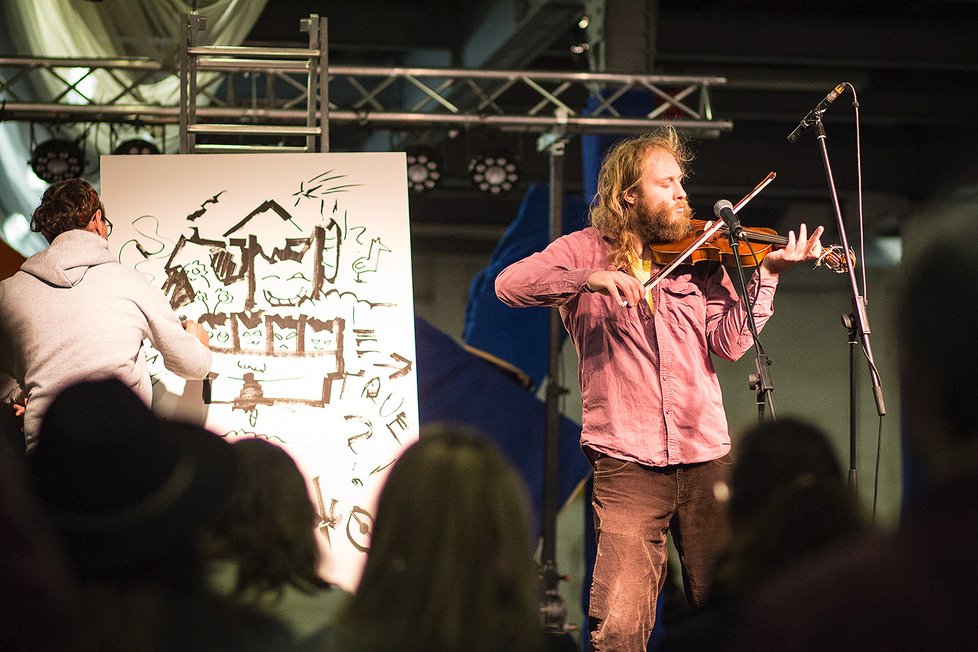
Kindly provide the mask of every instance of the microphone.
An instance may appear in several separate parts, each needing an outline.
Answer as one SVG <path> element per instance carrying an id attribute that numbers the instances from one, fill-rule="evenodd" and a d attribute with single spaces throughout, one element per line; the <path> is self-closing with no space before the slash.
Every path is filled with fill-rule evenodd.
<path id="1" fill-rule="evenodd" d="M 731 202 L 725 199 L 720 199 L 714 206 L 714 213 L 716 217 L 723 220 L 727 225 L 729 234 L 732 239 L 740 239 L 743 228 L 733 210 Z"/>
<path id="2" fill-rule="evenodd" d="M 792 143 L 796 141 L 800 134 L 806 130 L 811 125 L 816 114 L 820 114 L 825 111 L 828 107 L 845 89 L 844 83 L 840 83 L 822 99 L 820 103 L 802 119 L 798 126 L 788 135 L 787 140 Z"/>

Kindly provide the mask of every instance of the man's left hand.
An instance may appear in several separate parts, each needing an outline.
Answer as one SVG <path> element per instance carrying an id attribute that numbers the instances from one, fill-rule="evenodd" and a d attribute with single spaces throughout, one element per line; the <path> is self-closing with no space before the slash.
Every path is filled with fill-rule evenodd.
<path id="1" fill-rule="evenodd" d="M 806 225 L 801 223 L 797 239 L 793 231 L 789 231 L 787 243 L 784 248 L 773 251 L 766 256 L 761 263 L 761 276 L 775 276 L 792 267 L 799 262 L 818 259 L 822 252 L 822 246 L 819 239 L 824 230 L 821 226 L 817 227 L 809 238 Z"/>

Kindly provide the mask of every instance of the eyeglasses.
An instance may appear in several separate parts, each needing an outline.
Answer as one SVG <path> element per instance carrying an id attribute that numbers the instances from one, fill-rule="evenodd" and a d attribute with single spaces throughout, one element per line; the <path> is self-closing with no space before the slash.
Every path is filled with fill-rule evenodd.
<path id="1" fill-rule="evenodd" d="M 106 228 L 106 236 L 110 235 L 112 231 L 113 224 L 106 218 L 104 206 L 100 202 L 99 204 L 98 211 L 101 211 L 101 221 L 105 224 Z"/>

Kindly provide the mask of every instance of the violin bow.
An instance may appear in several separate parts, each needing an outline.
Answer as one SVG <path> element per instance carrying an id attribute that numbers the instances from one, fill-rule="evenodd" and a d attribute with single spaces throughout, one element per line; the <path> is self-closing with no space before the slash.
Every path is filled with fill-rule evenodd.
<path id="1" fill-rule="evenodd" d="M 745 205 L 765 188 L 769 183 L 775 179 L 776 173 L 772 171 L 751 191 L 741 199 L 733 206 L 732 211 L 736 213 Z"/>
<path id="2" fill-rule="evenodd" d="M 708 241 L 719 231 L 726 226 L 722 220 L 718 220 L 701 234 L 693 243 L 670 263 L 659 271 L 642 285 L 647 289 L 653 288 L 658 282 L 686 260 L 691 253 Z"/>
<path id="3" fill-rule="evenodd" d="M 647 289 L 651 289 L 688 258 L 690 254 L 709 240 L 718 232 L 727 226 L 722 220 L 718 220 L 702 233 L 700 237 L 670 263 L 659 271 L 642 285 Z M 772 171 L 750 192 L 737 202 L 732 209 L 735 213 L 766 187 L 776 177 L 776 173 Z"/>

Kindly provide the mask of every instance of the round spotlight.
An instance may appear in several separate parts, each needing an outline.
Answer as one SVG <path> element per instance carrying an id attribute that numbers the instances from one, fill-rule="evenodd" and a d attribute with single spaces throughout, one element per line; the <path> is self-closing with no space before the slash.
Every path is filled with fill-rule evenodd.
<path id="1" fill-rule="evenodd" d="M 481 191 L 496 194 L 512 190 L 519 178 L 518 170 L 512 156 L 504 153 L 487 155 L 474 159 L 470 164 L 470 171 L 473 184 Z"/>
<path id="2" fill-rule="evenodd" d="M 74 142 L 58 139 L 53 139 L 35 146 L 31 156 L 31 168 L 38 177 L 48 183 L 52 183 L 66 179 L 80 177 L 84 170 L 84 154 L 80 147 Z"/>
<path id="3" fill-rule="evenodd" d="M 440 164 L 431 149 L 426 147 L 408 148 L 406 154 L 408 183 L 411 190 L 417 192 L 431 191 L 438 183 L 441 177 Z"/>
<path id="4" fill-rule="evenodd" d="M 156 155 L 161 153 L 157 146 L 153 142 L 140 138 L 136 138 L 122 142 L 111 152 L 115 155 Z"/>

